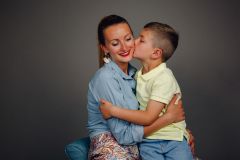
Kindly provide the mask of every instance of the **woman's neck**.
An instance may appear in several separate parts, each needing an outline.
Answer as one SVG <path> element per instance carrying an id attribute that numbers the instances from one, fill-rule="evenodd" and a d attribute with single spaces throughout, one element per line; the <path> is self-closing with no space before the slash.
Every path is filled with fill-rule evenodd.
<path id="1" fill-rule="evenodd" d="M 129 63 L 124 62 L 120 63 L 122 62 L 115 62 L 122 71 L 127 75 L 128 75 L 128 67 Z"/>

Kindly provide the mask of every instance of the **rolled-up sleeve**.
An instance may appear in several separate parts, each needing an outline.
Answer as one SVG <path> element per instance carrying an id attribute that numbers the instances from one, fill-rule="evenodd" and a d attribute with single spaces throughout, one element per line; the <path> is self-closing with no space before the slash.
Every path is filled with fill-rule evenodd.
<path id="1" fill-rule="evenodd" d="M 143 126 L 136 125 L 116 118 L 112 118 L 108 120 L 108 124 L 111 131 L 114 136 L 118 142 L 119 144 L 128 145 L 135 144 L 142 141 L 143 135 Z"/>

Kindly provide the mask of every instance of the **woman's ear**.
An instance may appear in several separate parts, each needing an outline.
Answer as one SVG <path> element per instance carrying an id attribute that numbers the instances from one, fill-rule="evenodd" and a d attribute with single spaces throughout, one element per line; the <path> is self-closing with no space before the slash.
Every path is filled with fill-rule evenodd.
<path id="1" fill-rule="evenodd" d="M 103 45 L 100 45 L 101 50 L 105 53 L 109 53 L 108 49 Z"/>

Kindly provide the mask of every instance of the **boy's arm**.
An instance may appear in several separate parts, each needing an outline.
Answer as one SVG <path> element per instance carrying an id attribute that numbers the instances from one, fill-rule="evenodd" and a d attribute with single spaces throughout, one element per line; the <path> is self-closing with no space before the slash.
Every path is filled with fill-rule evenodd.
<path id="1" fill-rule="evenodd" d="M 129 122 L 141 125 L 149 125 L 155 121 L 158 117 L 165 105 L 165 104 L 159 102 L 154 100 L 149 100 L 147 107 L 145 111 L 139 110 L 131 110 L 119 107 L 113 105 L 109 102 L 105 100 L 101 99 L 103 100 L 100 100 L 101 104 L 100 109 L 105 119 L 112 117 L 111 116 L 124 120 L 125 120 Z"/>
<path id="2" fill-rule="evenodd" d="M 174 122 L 174 121 L 171 116 L 171 115 L 168 114 L 164 114 L 164 115 L 160 117 L 150 125 L 146 126 L 144 126 L 144 137 L 146 137 L 152 133 Z"/>
<path id="3" fill-rule="evenodd" d="M 179 100 L 177 105 L 176 102 L 178 98 L 177 96 L 174 96 L 168 105 L 168 107 L 166 113 L 160 117 L 150 125 L 148 126 L 144 126 L 144 137 L 145 137 L 162 128 L 166 126 L 175 122 L 179 122 L 185 119 L 185 114 L 183 108 L 182 102 L 183 101 Z"/>

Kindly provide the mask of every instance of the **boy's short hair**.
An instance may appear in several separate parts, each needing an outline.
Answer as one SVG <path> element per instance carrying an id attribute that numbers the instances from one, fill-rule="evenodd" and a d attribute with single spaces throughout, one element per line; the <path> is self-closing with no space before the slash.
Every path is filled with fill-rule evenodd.
<path id="1" fill-rule="evenodd" d="M 148 29 L 153 32 L 154 46 L 155 47 L 163 49 L 163 61 L 166 61 L 172 56 L 178 45 L 179 36 L 177 32 L 170 26 L 169 25 L 157 22 L 150 22 L 144 26 L 144 29 Z"/>

